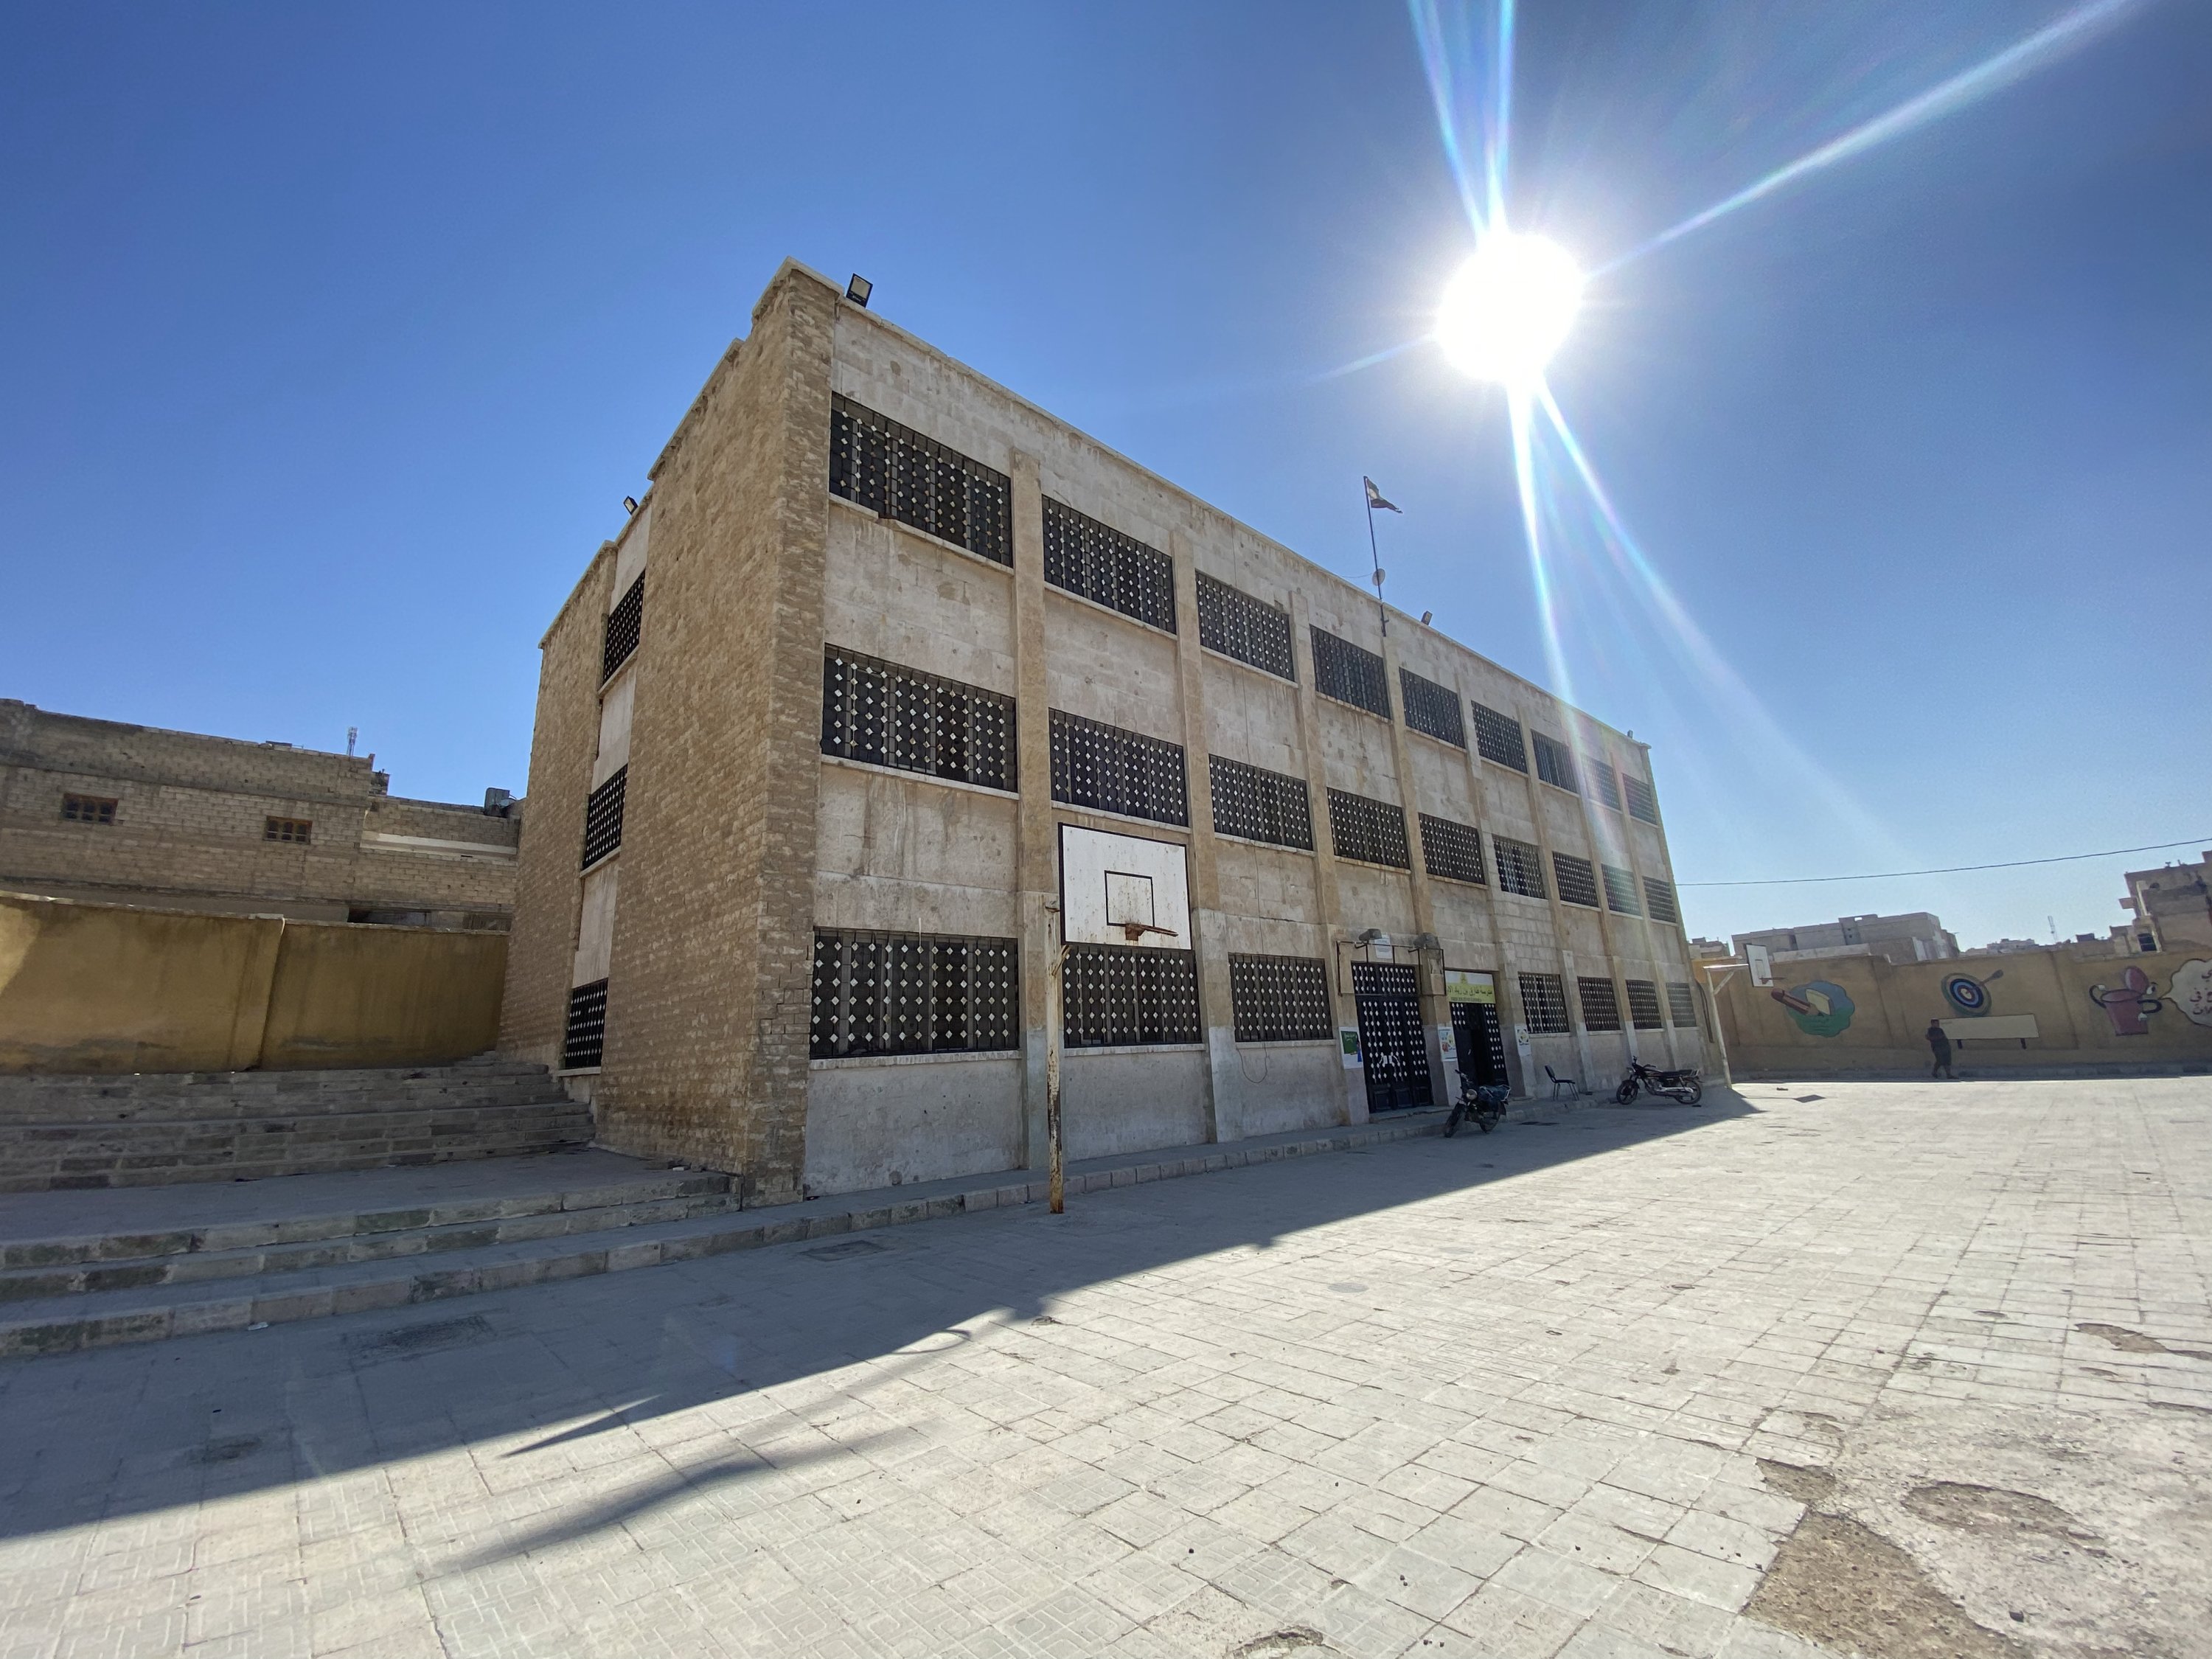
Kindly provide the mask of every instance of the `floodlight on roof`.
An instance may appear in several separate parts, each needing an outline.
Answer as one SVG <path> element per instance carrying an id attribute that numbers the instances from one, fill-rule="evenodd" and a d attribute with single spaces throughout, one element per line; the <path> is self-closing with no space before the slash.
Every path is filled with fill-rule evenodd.
<path id="1" fill-rule="evenodd" d="M 867 307 L 872 289 L 872 283 L 856 272 L 850 276 L 845 297 L 864 308 Z"/>

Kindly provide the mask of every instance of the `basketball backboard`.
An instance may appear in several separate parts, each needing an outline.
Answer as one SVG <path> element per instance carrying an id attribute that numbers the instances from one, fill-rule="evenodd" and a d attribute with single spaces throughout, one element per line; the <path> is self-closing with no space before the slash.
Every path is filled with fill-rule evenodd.
<path id="1" fill-rule="evenodd" d="M 1066 940 L 1071 944 L 1105 944 L 1183 950 L 1192 949 L 1185 847 L 1178 843 L 1061 825 L 1061 898 Z"/>

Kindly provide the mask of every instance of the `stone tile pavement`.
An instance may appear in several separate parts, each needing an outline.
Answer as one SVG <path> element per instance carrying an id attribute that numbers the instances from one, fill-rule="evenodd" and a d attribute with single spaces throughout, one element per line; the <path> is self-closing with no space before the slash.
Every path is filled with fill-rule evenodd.
<path id="1" fill-rule="evenodd" d="M 1500 1129 L 1082 1194 L 1060 1218 L 1034 1205 L 419 1308 L 0 1364 L 0 1659 L 79 1656 L 1012 1656 L 1804 1659 L 1812 1654 L 2180 1655 L 2212 1651 L 2203 1562 L 2212 1558 L 2212 1086 L 2197 1079 L 2115 1082 L 1754 1085 L 1705 1107 L 1567 1108 Z"/>

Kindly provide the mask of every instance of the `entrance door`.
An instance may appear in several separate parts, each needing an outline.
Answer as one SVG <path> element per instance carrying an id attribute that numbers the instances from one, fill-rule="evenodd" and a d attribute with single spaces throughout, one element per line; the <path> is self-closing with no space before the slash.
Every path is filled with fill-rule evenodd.
<path id="1" fill-rule="evenodd" d="M 1352 972 L 1370 1113 L 1429 1106 L 1434 1103 L 1426 1037 L 1421 1021 L 1417 972 L 1412 964 L 1354 963 Z"/>
<path id="2" fill-rule="evenodd" d="M 1501 1024 L 1494 1004 L 1455 1001 L 1450 1006 L 1459 1067 L 1463 1080 L 1473 1085 L 1509 1084 Z"/>

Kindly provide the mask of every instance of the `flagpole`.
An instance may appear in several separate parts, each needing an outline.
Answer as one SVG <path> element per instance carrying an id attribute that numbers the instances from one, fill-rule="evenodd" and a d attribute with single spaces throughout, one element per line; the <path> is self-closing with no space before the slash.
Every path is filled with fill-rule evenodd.
<path id="1" fill-rule="evenodd" d="M 1363 477 L 1363 492 L 1366 503 L 1366 516 L 1370 538 L 1370 555 L 1378 610 L 1378 620 L 1382 635 L 1387 636 L 1387 613 L 1382 599 L 1382 578 L 1379 564 L 1379 551 L 1376 541 L 1373 516 L 1372 485 Z"/>

